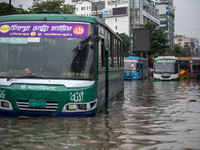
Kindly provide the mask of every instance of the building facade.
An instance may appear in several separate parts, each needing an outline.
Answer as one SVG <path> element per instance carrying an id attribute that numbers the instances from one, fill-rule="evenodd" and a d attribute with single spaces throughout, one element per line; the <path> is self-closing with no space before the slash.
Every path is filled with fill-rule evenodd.
<path id="1" fill-rule="evenodd" d="M 174 11 L 173 0 L 155 0 L 155 4 L 157 9 L 157 11 L 159 15 L 160 25 L 160 29 L 164 30 L 165 38 L 169 40 L 168 44 L 166 44 L 170 47 L 173 47 L 174 43 L 174 21 L 175 15 Z"/>
<path id="2" fill-rule="evenodd" d="M 131 39 L 131 45 L 133 45 L 133 29 L 136 29 L 143 28 L 144 25 L 148 22 L 156 24 L 159 29 L 160 20 L 159 22 L 159 17 L 157 13 L 156 8 L 153 2 L 151 3 L 150 3 L 146 0 L 130 0 L 129 3 L 129 7 L 130 13 L 129 17 L 130 21 L 130 31 L 129 35 Z"/>
<path id="3" fill-rule="evenodd" d="M 109 27 L 115 32 L 121 33 L 125 33 L 125 34 L 129 35 L 130 28 L 129 25 L 129 1 L 127 0 L 117 0 L 119 1 L 113 0 L 105 0 L 105 9 L 103 11 L 103 18 L 102 18 Z"/>
<path id="4" fill-rule="evenodd" d="M 188 45 L 190 48 L 192 57 L 193 56 L 199 56 L 199 39 L 197 38 L 193 38 L 187 37 L 180 35 L 175 35 L 174 40 L 174 44 L 176 44 L 182 47 L 185 47 L 183 46 Z"/>
<path id="5" fill-rule="evenodd" d="M 130 37 L 131 41 L 131 46 L 133 46 L 133 29 L 137 29 L 142 28 L 148 22 L 150 22 L 156 24 L 159 29 L 159 27 L 160 23 L 158 13 L 157 15 L 157 10 L 153 2 L 151 2 L 151 3 L 146 0 L 65 0 L 65 4 L 75 5 L 75 14 L 79 15 L 90 16 L 98 16 L 103 19 L 106 24 L 115 32 L 122 33 L 124 33 Z"/>

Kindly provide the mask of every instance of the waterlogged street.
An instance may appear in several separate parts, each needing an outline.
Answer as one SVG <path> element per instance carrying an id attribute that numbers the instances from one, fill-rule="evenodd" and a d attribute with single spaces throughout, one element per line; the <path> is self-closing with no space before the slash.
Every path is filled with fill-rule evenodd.
<path id="1" fill-rule="evenodd" d="M 46 150 L 62 149 L 75 150 L 100 150 L 98 149 L 106 150 L 124 150 L 128 149 L 133 150 L 178 150 L 182 149 L 185 150 L 200 149 L 200 90 L 197 89 L 200 84 L 200 80 L 192 80 L 176 82 L 154 82 L 151 76 L 149 79 L 142 81 L 124 81 L 124 98 L 121 98 L 109 105 L 109 109 L 98 116 L 94 118 L 18 118 L 16 119 L 0 118 L 0 149 L 29 150 L 35 149 Z"/>

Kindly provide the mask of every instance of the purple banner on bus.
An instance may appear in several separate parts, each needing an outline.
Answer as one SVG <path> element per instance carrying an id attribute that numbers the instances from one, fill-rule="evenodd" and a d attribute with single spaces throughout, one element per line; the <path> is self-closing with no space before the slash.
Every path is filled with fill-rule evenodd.
<path id="1" fill-rule="evenodd" d="M 32 37 L 51 38 L 84 38 L 86 39 L 88 37 L 90 29 L 90 24 L 83 23 L 61 22 L 8 22 L 4 23 L 0 23 L 0 37 Z"/>

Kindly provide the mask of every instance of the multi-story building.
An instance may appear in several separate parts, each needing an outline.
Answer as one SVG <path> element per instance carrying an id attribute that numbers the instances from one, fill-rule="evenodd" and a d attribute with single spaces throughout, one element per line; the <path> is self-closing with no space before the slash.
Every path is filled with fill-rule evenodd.
<path id="1" fill-rule="evenodd" d="M 104 8 L 105 10 L 105 0 L 65 0 L 65 4 L 72 5 L 75 7 L 75 13 L 76 15 L 93 16 L 100 16 L 98 17 L 102 18 L 103 10 Z"/>
<path id="2" fill-rule="evenodd" d="M 164 30 L 165 38 L 169 40 L 168 44 L 166 44 L 170 46 L 168 47 L 173 47 L 174 43 L 174 16 L 175 18 L 174 11 L 173 0 L 155 0 L 155 4 L 158 11 L 157 11 L 159 15 L 160 25 L 160 29 Z"/>
<path id="3" fill-rule="evenodd" d="M 160 23 L 159 18 L 158 14 L 157 16 L 156 8 L 153 3 L 151 3 L 146 0 L 130 0 L 129 3 L 129 7 L 130 13 L 129 17 L 130 21 L 130 35 L 129 33 L 131 40 L 131 44 L 133 44 L 133 29 L 143 28 L 144 25 L 148 22 L 150 22 L 156 24 L 158 28 Z"/>
<path id="4" fill-rule="evenodd" d="M 90 16 L 90 15 L 94 16 L 98 16 L 103 19 L 108 26 L 114 31 L 120 33 L 124 33 L 128 35 L 131 39 L 131 45 L 133 45 L 133 29 L 142 28 L 148 22 L 155 23 L 159 28 L 160 20 L 159 22 L 159 17 L 157 13 L 156 8 L 153 2 L 151 3 L 146 0 L 65 0 L 65 4 L 67 4 L 74 5 L 76 9 L 74 14 L 81 15 Z"/>
<path id="5" fill-rule="evenodd" d="M 157 25 L 157 28 L 159 28 L 160 20 L 159 22 L 159 17 L 157 13 L 156 8 L 154 4 L 155 3 L 151 3 L 146 0 L 130 0 L 129 3 L 129 13 L 130 11 L 129 18 L 130 22 L 129 27 L 130 27 L 129 34 L 131 41 L 131 47 L 133 44 L 133 29 L 136 29 L 143 28 L 144 25 L 148 22 L 153 23 Z"/>
<path id="6" fill-rule="evenodd" d="M 184 47 L 184 45 L 188 45 L 190 47 L 191 51 L 191 55 L 194 56 L 198 56 L 199 54 L 199 39 L 197 38 L 191 38 L 180 35 L 175 35 L 174 40 L 174 44 L 178 44 L 179 46 Z"/>
<path id="7" fill-rule="evenodd" d="M 103 19 L 108 26 L 115 32 L 121 33 L 125 33 L 125 34 L 129 35 L 130 28 L 129 25 L 129 11 L 128 0 L 117 0 L 119 1 L 113 0 L 105 0 L 105 9 L 103 11 Z"/>

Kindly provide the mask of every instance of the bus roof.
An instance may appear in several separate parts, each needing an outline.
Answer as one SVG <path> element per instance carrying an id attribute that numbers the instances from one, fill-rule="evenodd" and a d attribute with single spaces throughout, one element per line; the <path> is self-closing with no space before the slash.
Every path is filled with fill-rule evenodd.
<path id="1" fill-rule="evenodd" d="M 20 21 L 63 21 L 80 22 L 86 22 L 90 23 L 99 24 L 103 26 L 110 31 L 114 35 L 119 39 L 122 41 L 124 41 L 106 24 L 103 20 L 96 16 L 83 16 L 79 15 L 63 14 L 18 14 L 16 15 L 10 15 L 0 16 L 0 23 L 3 22 Z"/>
<path id="2" fill-rule="evenodd" d="M 176 57 L 180 60 L 185 61 L 189 61 L 190 59 L 190 57 Z"/>
<path id="3" fill-rule="evenodd" d="M 163 59 L 174 59 L 178 60 L 179 59 L 174 56 L 159 56 L 154 60 Z"/>
<path id="4" fill-rule="evenodd" d="M 196 61 L 194 60 L 199 61 L 200 59 L 200 57 L 198 56 L 193 56 L 189 58 L 191 59 L 189 60 Z"/>
<path id="5" fill-rule="evenodd" d="M 179 59 L 177 57 L 173 56 L 159 56 L 154 60 L 159 59 Z"/>
<path id="6" fill-rule="evenodd" d="M 124 59 L 131 59 L 144 60 L 148 60 L 146 58 L 142 58 L 134 56 L 130 56 L 128 57 L 124 57 Z"/>

